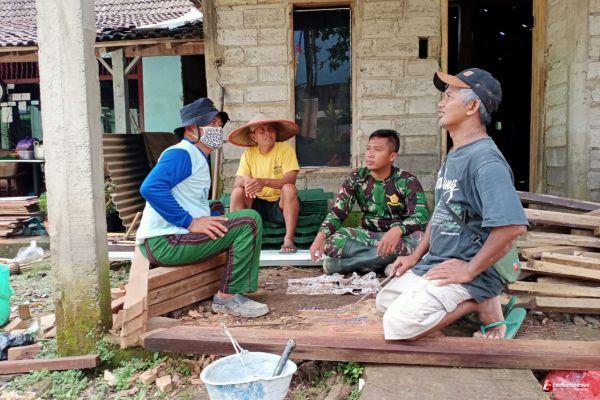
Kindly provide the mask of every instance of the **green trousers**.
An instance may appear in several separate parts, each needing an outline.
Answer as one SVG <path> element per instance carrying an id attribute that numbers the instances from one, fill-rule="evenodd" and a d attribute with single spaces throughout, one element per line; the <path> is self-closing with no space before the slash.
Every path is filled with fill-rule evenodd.
<path id="1" fill-rule="evenodd" d="M 166 267 L 193 264 L 212 257 L 225 251 L 227 256 L 224 276 L 220 290 L 225 293 L 237 294 L 256 291 L 258 283 L 258 275 L 260 254 L 262 242 L 262 220 L 256 211 L 249 209 L 229 213 L 225 215 L 229 220 L 223 223 L 229 231 L 222 237 L 218 237 L 214 240 L 204 234 L 196 234 L 192 233 L 177 235 L 160 236 L 147 239 L 144 245 L 140 245 L 140 250 L 149 260 L 151 264 Z"/>
<path id="2" fill-rule="evenodd" d="M 376 247 L 383 236 L 386 232 L 375 232 L 369 231 L 363 228 L 349 228 L 343 227 L 325 240 L 324 247 L 324 252 L 327 256 L 335 258 L 346 258 L 342 251 L 344 248 L 347 240 L 351 239 L 365 246 L 372 247 Z M 412 253 L 423 237 L 423 232 L 417 231 L 408 235 L 404 235 L 398 244 L 394 252 L 395 256 L 404 256 Z"/>

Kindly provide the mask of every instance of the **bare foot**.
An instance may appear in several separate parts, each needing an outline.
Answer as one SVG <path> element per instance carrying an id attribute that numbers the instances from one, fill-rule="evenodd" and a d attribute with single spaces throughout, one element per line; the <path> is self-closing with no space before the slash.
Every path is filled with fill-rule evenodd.
<path id="1" fill-rule="evenodd" d="M 483 325 L 487 325 L 496 322 L 504 320 L 500 300 L 498 296 L 477 304 L 477 311 L 479 318 Z M 506 331 L 506 325 L 501 325 L 490 329 L 488 329 L 484 335 L 480 332 L 475 332 L 474 337 L 490 339 L 500 339 L 505 337 Z"/>

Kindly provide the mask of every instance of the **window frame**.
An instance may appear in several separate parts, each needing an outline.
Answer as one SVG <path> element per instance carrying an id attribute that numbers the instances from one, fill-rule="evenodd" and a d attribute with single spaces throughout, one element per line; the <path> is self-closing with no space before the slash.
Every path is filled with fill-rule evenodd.
<path id="1" fill-rule="evenodd" d="M 291 119 L 295 121 L 296 110 L 295 106 L 296 100 L 295 86 L 296 78 L 296 69 L 294 63 L 295 58 L 294 29 L 294 10 L 312 10 L 342 8 L 348 8 L 350 11 L 350 48 L 352 49 L 350 58 L 351 66 L 351 124 L 350 147 L 350 165 L 330 167 L 326 166 L 311 166 L 301 167 L 300 173 L 304 173 L 322 171 L 330 173 L 349 172 L 359 166 L 360 162 L 358 158 L 360 155 L 359 149 L 354 148 L 358 141 L 356 140 L 357 126 L 357 76 L 355 43 L 357 38 L 355 30 L 356 24 L 355 18 L 356 12 L 356 0 L 289 0 L 288 5 L 289 27 L 288 44 L 290 61 L 288 71 L 290 77 L 289 82 L 290 103 L 289 103 Z M 296 139 L 292 138 L 290 145 L 296 150 Z"/>

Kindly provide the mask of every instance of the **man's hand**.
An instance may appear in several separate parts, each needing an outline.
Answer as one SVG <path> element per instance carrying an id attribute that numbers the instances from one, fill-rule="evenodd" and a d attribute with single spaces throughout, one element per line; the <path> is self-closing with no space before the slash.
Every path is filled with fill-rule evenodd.
<path id="1" fill-rule="evenodd" d="M 474 277 L 470 271 L 468 262 L 456 259 L 449 259 L 430 269 L 424 276 L 426 279 L 433 280 L 440 280 L 435 284 L 438 286 L 443 286 L 449 284 L 458 284 L 467 283 L 473 280 Z"/>
<path id="2" fill-rule="evenodd" d="M 324 242 L 326 238 L 325 234 L 322 232 L 318 232 L 311 246 L 310 247 L 310 251 L 311 259 L 314 263 L 321 259 L 323 254 L 324 248 Z"/>
<path id="3" fill-rule="evenodd" d="M 390 265 L 392 265 L 390 273 L 390 276 L 395 275 L 400 276 L 415 265 L 416 265 L 419 260 L 415 258 L 412 254 L 408 256 L 400 256 Z"/>
<path id="4" fill-rule="evenodd" d="M 205 217 L 194 218 L 188 229 L 192 233 L 200 233 L 205 234 L 214 240 L 218 237 L 223 237 L 228 230 L 220 221 L 227 221 L 228 218 L 221 216 L 209 216 Z"/>
<path id="5" fill-rule="evenodd" d="M 264 181 L 261 179 L 250 177 L 246 177 L 244 180 L 244 186 L 246 194 L 247 197 L 251 198 L 255 198 L 258 193 L 262 190 L 265 185 L 264 186 Z"/>
<path id="6" fill-rule="evenodd" d="M 386 257 L 393 253 L 399 244 L 402 237 L 402 230 L 398 227 L 394 227 L 384 234 L 378 244 L 377 249 L 377 254 L 381 257 Z"/>

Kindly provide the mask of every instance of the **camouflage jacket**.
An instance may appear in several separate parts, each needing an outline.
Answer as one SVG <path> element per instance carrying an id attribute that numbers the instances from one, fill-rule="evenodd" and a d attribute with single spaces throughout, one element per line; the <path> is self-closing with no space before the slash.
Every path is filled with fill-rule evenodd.
<path id="1" fill-rule="evenodd" d="M 365 229 L 376 232 L 384 232 L 395 226 L 401 227 L 404 236 L 419 230 L 424 231 L 429 219 L 429 212 L 426 197 L 421 185 L 417 178 L 408 172 L 393 167 L 391 175 L 385 181 L 378 181 L 373 178 L 367 168 L 360 168 L 352 172 L 343 183 L 337 196 L 333 207 L 326 217 L 319 230 L 328 236 L 336 232 L 348 216 L 356 201 L 362 213 L 361 226 Z"/>

